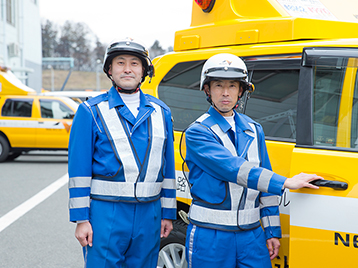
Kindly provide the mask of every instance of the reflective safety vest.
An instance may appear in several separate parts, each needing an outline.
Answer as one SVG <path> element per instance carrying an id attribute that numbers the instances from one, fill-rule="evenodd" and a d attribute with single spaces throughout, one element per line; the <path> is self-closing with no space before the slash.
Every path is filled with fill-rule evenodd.
<path id="1" fill-rule="evenodd" d="M 90 204 L 92 199 L 116 202 L 150 202 L 160 198 L 162 219 L 176 219 L 176 197 L 175 170 L 172 123 L 170 109 L 161 101 L 140 91 L 140 103 L 137 117 L 134 117 L 113 86 L 108 92 L 90 99 L 80 105 L 76 113 L 70 134 L 68 163 L 69 181 L 69 206 L 70 222 L 90 220 Z"/>
<path id="2" fill-rule="evenodd" d="M 195 124 L 199 124 L 208 129 L 219 138 L 223 146 L 230 151 L 233 156 L 242 156 L 245 152 L 247 161 L 240 168 L 238 174 L 238 183 L 226 182 L 226 188 L 228 193 L 222 203 L 230 199 L 231 204 L 230 209 L 225 209 L 219 204 L 209 203 L 194 197 L 193 202 L 190 208 L 189 216 L 190 220 L 193 224 L 210 228 L 229 230 L 235 231 L 240 230 L 247 230 L 257 228 L 260 224 L 260 209 L 279 205 L 279 197 L 275 195 L 268 195 L 263 197 L 261 192 L 253 189 L 247 188 L 247 178 L 252 168 L 260 166 L 260 161 L 257 129 L 253 123 L 248 122 L 251 129 L 244 132 L 252 138 L 251 142 L 247 143 L 244 151 L 239 155 L 233 143 L 227 133 L 222 130 L 218 124 L 203 124 L 203 121 L 212 122 L 209 118 L 211 115 L 206 113 L 197 120 Z M 263 227 L 273 226 L 280 227 L 279 215 L 272 215 L 262 218 Z M 260 176 L 265 177 L 262 181 L 268 181 L 273 173 L 264 168 Z M 225 173 L 225 169 L 221 172 Z"/>
<path id="3" fill-rule="evenodd" d="M 162 171 L 164 163 L 163 154 L 166 137 L 166 131 L 162 108 L 158 105 L 152 102 L 151 103 L 155 109 L 147 119 L 149 127 L 148 134 L 149 144 L 148 142 L 147 154 L 143 164 L 136 157 L 136 150 L 133 145 L 130 134 L 125 121 L 117 111 L 117 109 L 109 109 L 108 101 L 102 101 L 97 106 L 97 110 L 107 135 L 117 159 L 123 165 L 124 177 L 117 174 L 114 178 L 93 177 L 91 184 L 91 195 L 92 199 L 131 201 L 151 201 L 159 198 L 162 187 L 163 181 Z"/>

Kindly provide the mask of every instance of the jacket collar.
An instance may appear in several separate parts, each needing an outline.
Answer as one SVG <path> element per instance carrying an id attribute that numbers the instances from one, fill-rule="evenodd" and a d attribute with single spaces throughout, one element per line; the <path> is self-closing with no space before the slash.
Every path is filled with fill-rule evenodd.
<path id="1" fill-rule="evenodd" d="M 215 108 L 211 106 L 209 109 L 208 113 L 212 116 L 214 120 L 219 126 L 222 130 L 223 132 L 227 132 L 230 128 L 231 130 L 231 126 L 227 121 Z"/>
<path id="2" fill-rule="evenodd" d="M 111 88 L 108 93 L 108 97 L 109 109 L 111 109 L 114 107 L 120 107 L 125 106 L 125 104 L 120 95 L 114 87 L 111 87 Z M 153 107 L 151 103 L 145 97 L 143 93 L 140 88 L 139 93 L 140 91 L 140 108 L 148 106 L 151 107 Z"/>
<path id="3" fill-rule="evenodd" d="M 129 122 L 133 125 L 138 124 L 142 122 L 148 118 L 154 109 L 153 105 L 148 101 L 145 95 L 141 90 L 139 91 L 140 97 L 139 111 L 137 117 L 135 118 L 126 105 L 120 95 L 114 87 L 113 87 L 109 90 L 108 95 L 108 99 L 109 109 L 116 107 L 118 108 L 118 112 Z M 136 127 L 132 130 L 133 132 L 136 128 Z"/>
<path id="4" fill-rule="evenodd" d="M 222 131 L 227 132 L 231 127 L 231 126 L 227 121 L 215 108 L 211 106 L 209 109 L 208 113 L 212 116 L 215 121 L 219 126 L 222 130 Z M 242 115 L 238 113 L 234 110 L 234 119 L 236 124 L 236 128 L 238 128 L 244 131 L 248 130 L 252 132 L 252 129 L 248 123 L 247 120 L 244 120 Z"/>
<path id="5" fill-rule="evenodd" d="M 237 127 L 243 131 L 247 131 L 248 130 L 252 132 L 254 132 L 253 131 L 247 120 L 244 119 L 242 114 L 238 113 L 234 110 L 235 116 L 234 115 L 235 122 Z M 252 122 L 250 123 L 256 123 L 252 120 L 251 120 Z"/>

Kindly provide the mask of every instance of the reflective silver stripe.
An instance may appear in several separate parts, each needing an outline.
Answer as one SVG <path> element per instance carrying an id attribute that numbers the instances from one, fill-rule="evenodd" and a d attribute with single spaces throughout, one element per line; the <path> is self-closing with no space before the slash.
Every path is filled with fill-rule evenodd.
<path id="1" fill-rule="evenodd" d="M 250 171 L 255 167 L 260 166 L 260 161 L 258 147 L 258 141 L 255 126 L 250 123 L 252 130 L 244 132 L 254 138 L 252 142 L 251 142 L 247 152 L 248 161 L 243 162 L 238 171 L 237 178 L 237 184 L 233 183 L 229 183 L 229 189 L 231 201 L 231 210 L 221 210 L 208 208 L 193 204 L 190 206 L 189 216 L 192 220 L 205 223 L 228 226 L 234 227 L 248 225 L 257 223 L 260 219 L 260 208 L 255 206 L 257 198 L 259 197 L 259 191 L 251 189 L 247 189 L 247 194 L 244 202 L 245 206 L 243 210 L 238 210 L 238 206 L 243 190 L 243 186 L 247 187 L 248 180 Z M 233 156 L 237 156 L 237 152 L 235 147 L 228 135 L 217 124 L 210 127 L 211 129 L 221 140 L 225 148 L 229 150 Z M 196 121 L 204 120 L 202 118 L 208 118 L 203 116 Z"/>
<path id="2" fill-rule="evenodd" d="M 274 195 L 272 196 L 265 196 L 260 198 L 260 208 L 262 208 L 274 206 L 278 206 L 279 204 L 279 200 L 280 200 L 279 196 Z"/>
<path id="3" fill-rule="evenodd" d="M 151 103 L 156 110 L 151 113 L 152 125 L 152 133 L 153 137 L 148 161 L 148 165 L 146 175 L 144 181 L 147 182 L 155 182 L 162 167 L 162 162 L 163 160 L 161 156 L 163 155 L 163 150 L 165 138 L 165 132 L 163 116 L 162 110 L 160 106 L 154 103 Z"/>
<path id="4" fill-rule="evenodd" d="M 237 152 L 235 147 L 231 140 L 227 134 L 228 133 L 223 132 L 219 125 L 217 123 L 215 126 L 214 124 L 211 128 L 219 137 L 223 143 L 225 148 L 226 148 L 231 152 L 233 156 L 237 156 Z"/>
<path id="5" fill-rule="evenodd" d="M 237 227 L 237 210 L 222 210 L 212 209 L 196 205 L 197 204 L 192 204 L 190 208 L 189 215 L 190 219 L 201 222 L 215 224 L 219 225 L 232 226 Z M 246 211 L 244 210 L 239 210 L 239 225 L 245 225 L 252 224 L 258 222 L 260 217 L 259 208 L 255 208 Z"/>
<path id="6" fill-rule="evenodd" d="M 101 134 L 102 132 L 102 130 L 100 128 L 94 115 L 90 105 L 89 105 L 87 101 L 85 101 L 84 104 L 88 107 L 91 112 L 93 118 L 100 132 Z"/>
<path id="7" fill-rule="evenodd" d="M 255 223 L 259 221 L 260 219 L 260 217 L 259 208 L 251 208 L 253 209 L 249 209 L 239 210 L 239 226 L 241 226 Z"/>
<path id="8" fill-rule="evenodd" d="M 103 117 L 112 139 L 117 152 L 123 164 L 124 174 L 125 180 L 132 183 L 136 182 L 139 172 L 138 167 L 135 160 L 133 152 L 124 129 L 122 125 L 119 120 L 115 107 L 111 109 L 109 109 L 108 101 L 104 101 L 100 103 L 99 102 L 98 107 Z"/>
<path id="9" fill-rule="evenodd" d="M 243 174 L 239 172 L 238 183 L 239 184 L 229 183 L 229 188 L 231 200 L 231 208 L 233 212 L 230 217 L 229 222 L 231 222 L 230 226 L 231 225 L 237 226 L 237 205 L 239 204 L 240 200 L 243 190 L 243 186 L 247 186 L 248 174 L 252 168 L 258 161 L 257 144 L 253 149 L 249 146 L 249 152 L 248 154 L 252 157 L 249 157 L 249 168 L 247 171 L 245 176 L 240 176 Z M 239 211 L 239 224 L 249 224 L 257 222 L 259 219 L 259 211 L 255 207 L 255 203 L 259 193 L 258 191 L 251 189 L 247 189 L 247 193 L 245 203 L 245 212 Z M 235 147 L 228 135 L 216 124 L 211 127 L 211 128 L 219 137 L 223 143 L 226 148 L 230 151 L 233 156 L 237 156 L 237 152 Z M 242 173 L 246 168 L 248 162 L 247 161 L 241 169 Z M 250 210 L 251 215 L 246 212 Z M 252 160 L 255 163 L 251 163 Z M 239 180 L 239 178 L 244 180 Z M 252 134 L 255 135 L 255 133 Z"/>
<path id="10" fill-rule="evenodd" d="M 90 199 L 89 196 L 85 196 L 87 197 L 71 198 L 70 197 L 69 204 L 69 208 L 71 209 L 82 208 L 89 207 L 90 203 Z"/>
<path id="11" fill-rule="evenodd" d="M 256 200 L 258 197 L 260 193 L 259 191 L 253 189 L 247 188 L 247 194 L 246 196 L 244 209 L 246 210 L 249 209 L 254 209 L 255 207 Z"/>
<path id="12" fill-rule="evenodd" d="M 202 115 L 194 122 L 199 122 L 200 123 L 204 121 L 204 120 L 210 116 L 210 115 L 206 113 Z"/>
<path id="13" fill-rule="evenodd" d="M 164 208 L 176 208 L 176 198 L 168 198 L 162 197 L 161 200 L 161 207 Z"/>
<path id="14" fill-rule="evenodd" d="M 87 263 L 88 249 L 89 245 L 88 245 L 84 247 L 85 251 L 84 256 L 84 268 L 87 268 Z"/>
<path id="15" fill-rule="evenodd" d="M 165 189 L 171 189 L 176 190 L 176 181 L 173 177 L 173 179 L 168 178 L 164 178 L 162 185 L 162 188 Z"/>
<path id="16" fill-rule="evenodd" d="M 251 170 L 251 169 L 255 167 L 255 164 L 253 164 L 249 162 L 245 161 L 240 167 L 237 176 L 237 183 L 240 185 L 247 187 L 248 177 L 249 177 L 249 173 Z"/>
<path id="17" fill-rule="evenodd" d="M 189 264 L 189 267 L 187 268 L 192 268 L 192 259 L 193 251 L 194 241 L 194 237 L 196 229 L 196 227 L 194 224 L 193 227 L 190 233 L 189 248 L 188 252 L 189 252 L 188 260 Z"/>
<path id="18" fill-rule="evenodd" d="M 69 177 L 69 182 L 68 184 L 69 188 L 75 188 L 90 187 L 91 185 L 91 177 L 71 177 L 70 179 Z"/>
<path id="19" fill-rule="evenodd" d="M 135 188 L 134 183 L 128 182 L 117 182 L 101 180 L 97 180 L 93 179 L 91 187 L 91 194 L 111 196 L 134 197 L 134 190 Z M 136 185 L 136 196 L 143 198 L 148 197 L 152 197 L 160 194 L 162 186 L 162 182 L 138 182 Z"/>
<path id="20" fill-rule="evenodd" d="M 235 147 L 228 135 L 220 128 L 218 124 L 216 124 L 211 127 L 211 128 L 219 137 L 223 143 L 225 148 L 226 148 L 230 151 L 233 156 L 237 156 L 237 152 Z M 239 203 L 241 195 L 243 191 L 243 190 L 242 186 L 229 182 L 229 189 L 231 200 L 231 207 L 232 209 L 236 209 L 238 203 Z"/>
<path id="21" fill-rule="evenodd" d="M 273 227 L 279 227 L 281 226 L 280 221 L 280 217 L 278 216 L 265 216 L 267 217 L 263 217 L 261 220 L 263 227 L 266 228 L 270 226 Z"/>
<path id="22" fill-rule="evenodd" d="M 258 190 L 262 191 L 263 192 L 268 192 L 268 188 L 270 183 L 270 181 L 274 173 L 272 171 L 265 169 L 263 169 L 259 177 L 258 184 Z"/>
<path id="23" fill-rule="evenodd" d="M 258 152 L 258 146 L 257 133 L 255 125 L 253 123 L 249 123 L 250 127 L 252 128 L 252 132 L 248 131 L 245 131 L 245 133 L 253 137 L 253 139 L 248 149 L 248 161 L 258 167 L 260 164 L 260 160 Z"/>
<path id="24" fill-rule="evenodd" d="M 251 163 L 255 164 L 256 167 L 260 166 L 260 160 L 259 155 L 257 133 L 255 125 L 253 123 L 249 123 L 250 127 L 251 127 L 253 132 L 247 131 L 244 132 L 254 138 L 248 150 L 248 161 Z M 257 188 L 258 190 L 264 192 L 268 192 L 268 188 L 270 183 L 271 178 L 274 173 L 269 170 L 265 169 L 264 169 L 259 176 Z"/>
<path id="25" fill-rule="evenodd" d="M 241 198 L 242 193 L 244 188 L 241 186 L 237 184 L 229 182 L 229 189 L 231 200 L 231 209 L 236 211 Z"/>

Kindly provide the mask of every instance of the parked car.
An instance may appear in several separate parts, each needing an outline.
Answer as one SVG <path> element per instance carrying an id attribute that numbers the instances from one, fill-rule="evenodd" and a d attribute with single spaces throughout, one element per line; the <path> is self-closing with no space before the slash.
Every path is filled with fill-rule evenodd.
<path id="1" fill-rule="evenodd" d="M 187 127 L 209 108 L 204 92 L 199 91 L 200 73 L 205 60 L 218 53 L 230 53 L 240 56 L 247 63 L 249 80 L 255 85 L 255 90 L 248 101 L 245 113 L 262 125 L 266 134 L 266 141 L 273 171 L 288 178 L 300 172 L 312 173 L 322 176 L 326 181 L 316 182 L 322 186 L 318 190 L 306 189 L 285 192 L 281 198 L 280 213 L 283 234 L 279 257 L 271 261 L 274 268 L 343 267 L 356 267 L 356 250 L 358 246 L 358 179 L 355 171 L 358 161 L 358 43 L 357 35 L 358 29 L 358 2 L 346 0 L 338 1 L 295 1 L 273 0 L 250 1 L 215 0 L 193 2 L 191 27 L 175 33 L 174 51 L 153 60 L 156 73 L 151 83 L 145 82 L 142 87 L 146 93 L 154 95 L 165 102 L 171 109 L 174 121 L 175 137 L 178 221 L 174 222 L 174 229 L 168 238 L 163 238 L 157 267 L 186 267 L 184 244 L 187 218 L 191 198 L 186 177 L 188 171 L 181 156 L 185 157 L 185 144 L 182 134 Z"/>
<path id="2" fill-rule="evenodd" d="M 52 97 L 33 95 L 0 95 L 0 162 L 7 160 L 12 160 L 19 156 L 23 152 L 27 152 L 33 150 L 67 150 L 68 146 L 69 135 L 73 117 L 78 107 L 78 103 L 67 97 Z"/>

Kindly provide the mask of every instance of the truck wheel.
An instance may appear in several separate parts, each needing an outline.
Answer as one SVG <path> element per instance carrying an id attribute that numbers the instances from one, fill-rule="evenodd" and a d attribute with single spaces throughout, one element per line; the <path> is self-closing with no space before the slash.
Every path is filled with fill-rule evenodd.
<path id="1" fill-rule="evenodd" d="M 179 268 L 187 268 L 187 262 L 185 256 L 185 243 L 187 224 L 181 220 L 177 220 L 173 222 L 173 229 L 167 238 L 162 238 L 161 240 L 159 256 L 157 266 L 157 268 L 172 268 L 170 267 Z"/>
<path id="2" fill-rule="evenodd" d="M 9 154 L 10 147 L 8 142 L 4 137 L 0 136 L 0 162 L 2 162 L 6 160 Z"/>

